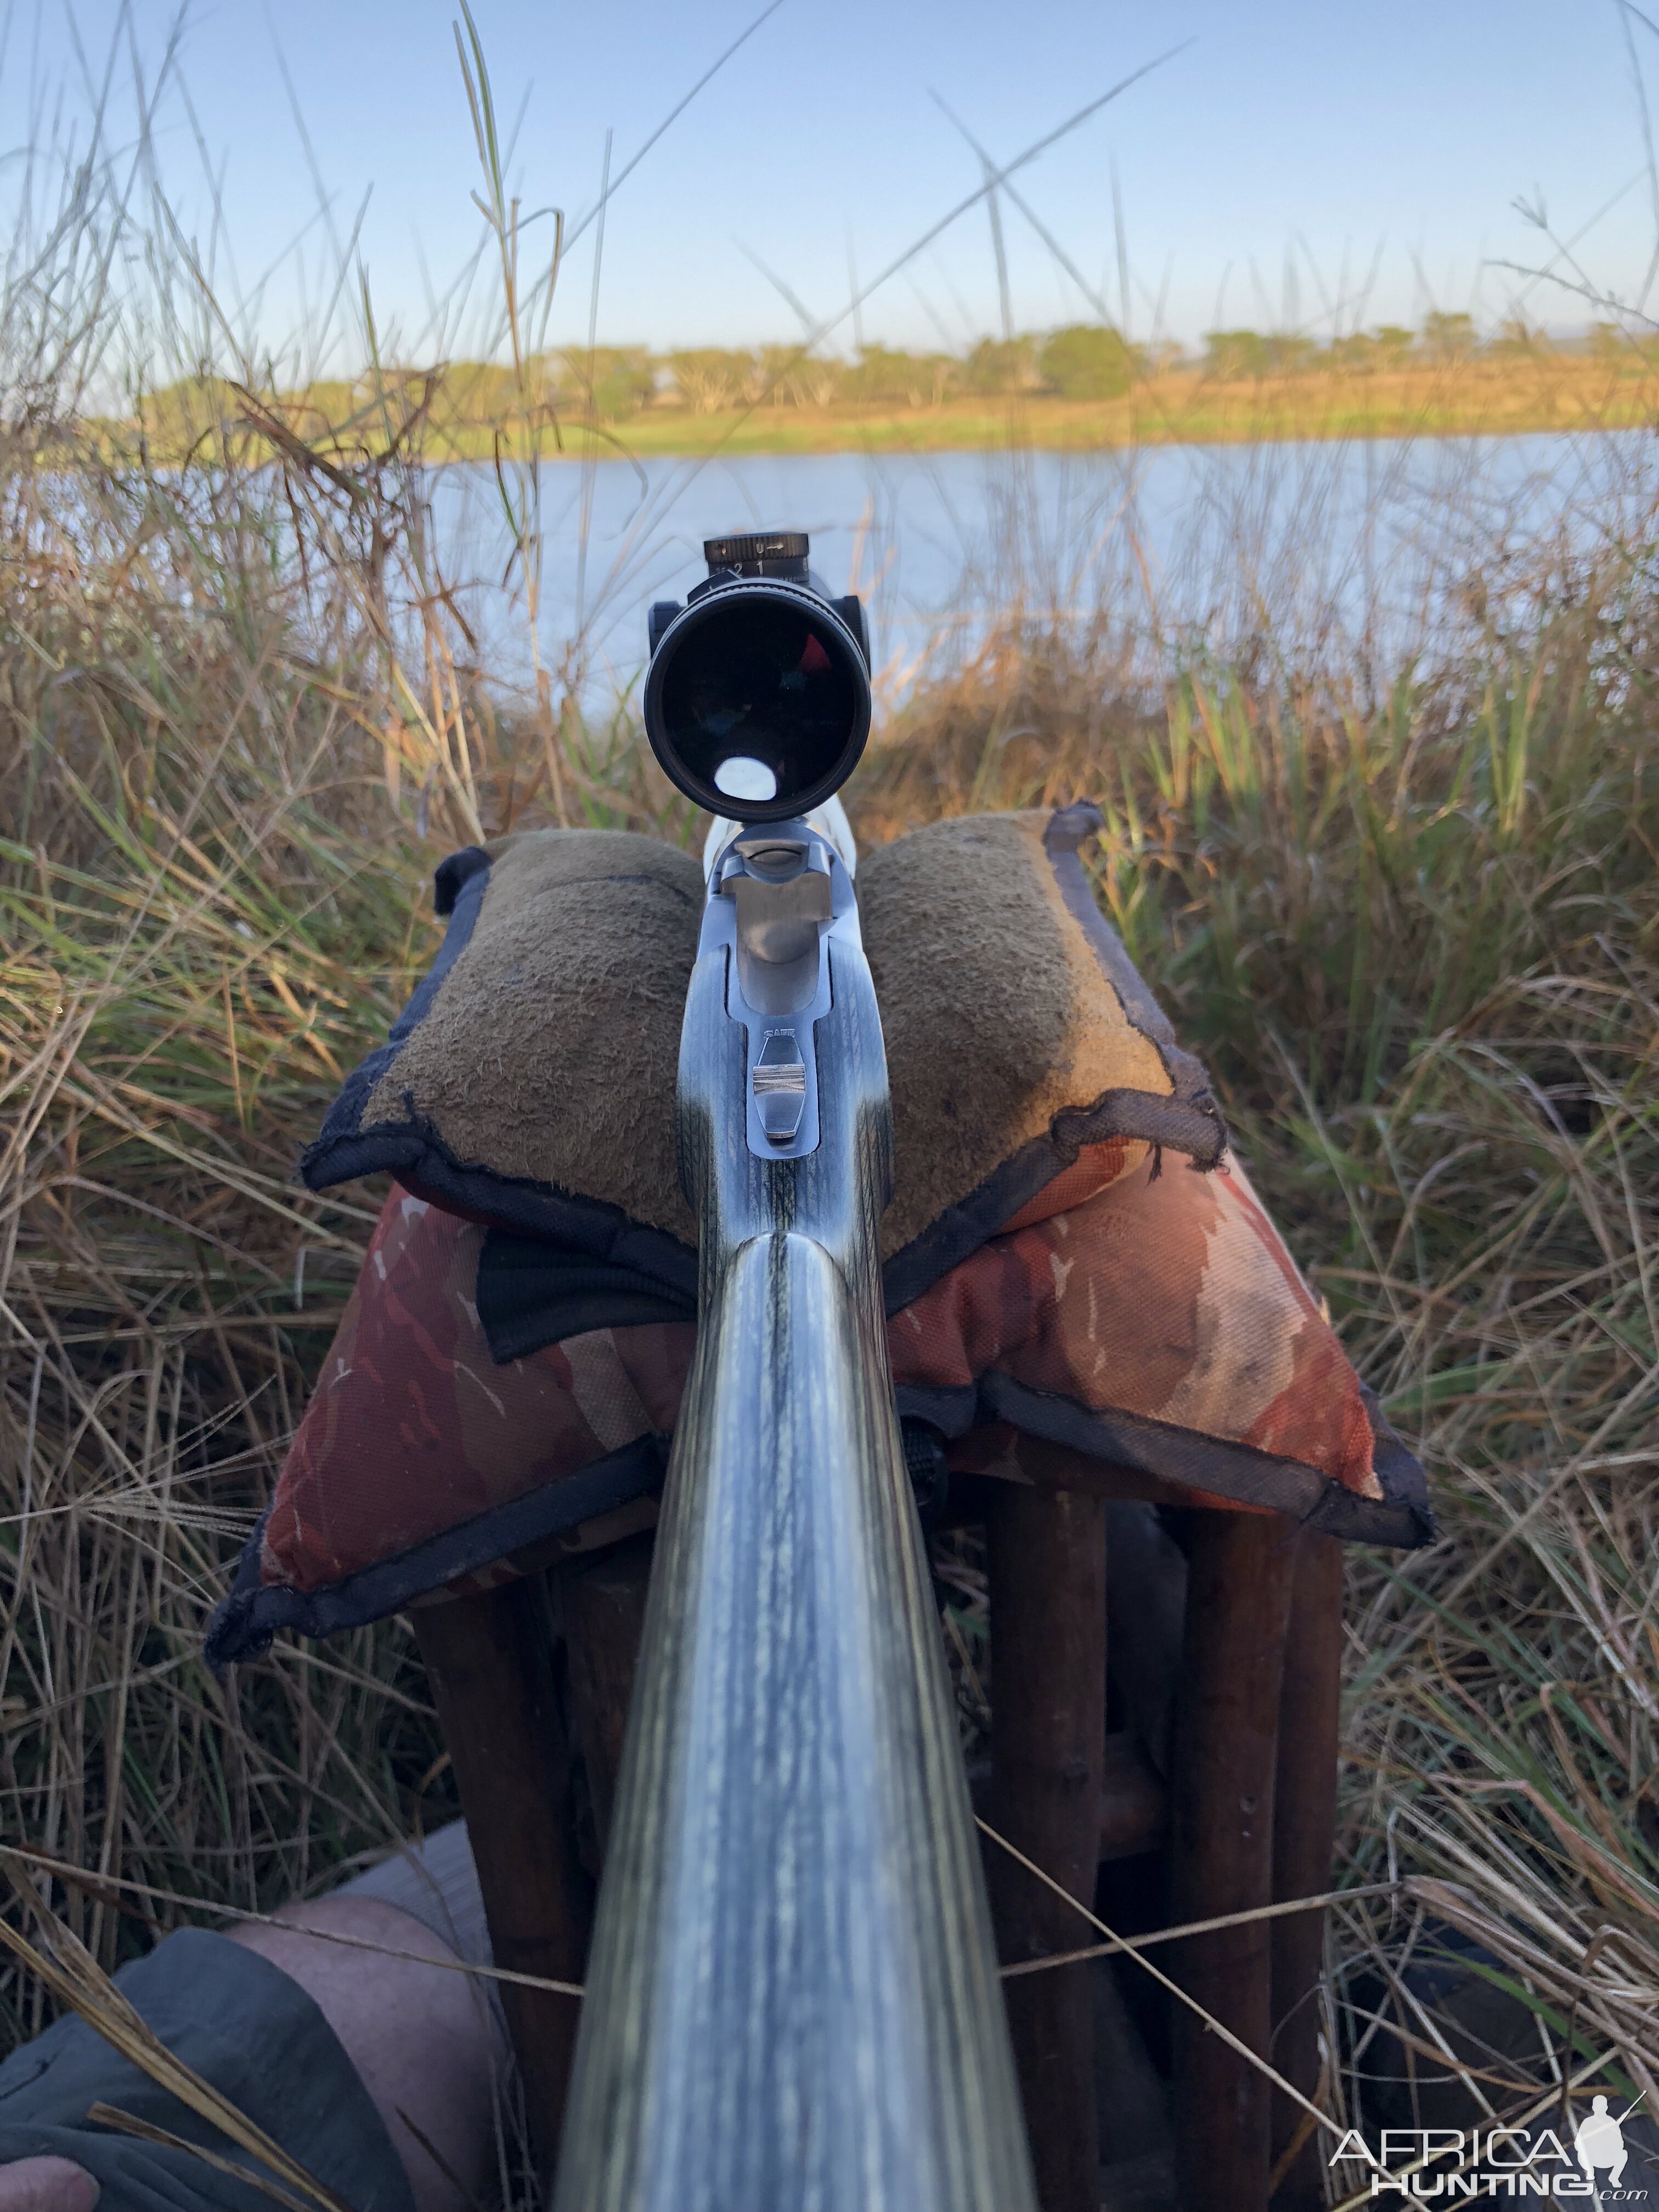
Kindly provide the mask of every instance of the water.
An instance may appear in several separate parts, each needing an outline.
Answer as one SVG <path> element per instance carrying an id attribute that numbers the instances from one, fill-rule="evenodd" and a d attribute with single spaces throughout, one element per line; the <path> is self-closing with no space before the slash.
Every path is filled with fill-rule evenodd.
<path id="1" fill-rule="evenodd" d="M 1508 592 L 1526 588 L 1552 547 L 1583 553 L 1638 532 L 1659 496 L 1659 452 L 1648 433 L 1149 449 L 1121 453 L 984 453 L 745 456 L 706 461 L 554 461 L 541 471 L 543 580 L 538 633 L 544 664 L 556 668 L 574 639 L 590 688 L 626 692 L 644 661 L 646 611 L 653 599 L 679 597 L 703 574 L 702 540 L 733 529 L 801 527 L 811 533 L 814 567 L 834 591 L 859 590 L 868 601 L 877 671 L 890 696 L 915 674 L 971 653 L 992 612 L 1018 603 L 1036 618 L 1090 621 L 1103 611 L 1162 642 L 1202 640 L 1224 650 L 1263 633 L 1293 648 L 1358 648 L 1382 668 L 1436 648 Z M 488 666 L 508 684 L 529 674 L 528 624 L 493 471 L 453 465 L 434 479 L 434 537 L 446 572 L 459 580 Z"/>

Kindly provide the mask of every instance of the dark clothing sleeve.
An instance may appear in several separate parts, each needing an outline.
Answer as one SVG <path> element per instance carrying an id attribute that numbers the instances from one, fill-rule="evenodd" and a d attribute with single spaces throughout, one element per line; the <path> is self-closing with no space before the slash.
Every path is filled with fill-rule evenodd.
<path id="1" fill-rule="evenodd" d="M 125 1997 L 172 2051 L 357 2212 L 414 2212 L 408 2179 L 383 2122 L 350 2060 L 314 2002 L 288 1974 L 253 1952 L 206 1930 L 180 1929 L 114 1978 Z M 211 2151 L 265 2181 L 276 2180 L 258 2162 L 132 2065 L 77 2016 L 65 2017 L 0 2065 L 0 2164 L 46 2154 L 70 2159 L 100 2183 L 100 2212 L 271 2212 L 272 2198 L 255 2185 L 235 2180 L 186 2152 L 155 2147 L 88 2123 L 88 2107 L 101 2100 Z"/>

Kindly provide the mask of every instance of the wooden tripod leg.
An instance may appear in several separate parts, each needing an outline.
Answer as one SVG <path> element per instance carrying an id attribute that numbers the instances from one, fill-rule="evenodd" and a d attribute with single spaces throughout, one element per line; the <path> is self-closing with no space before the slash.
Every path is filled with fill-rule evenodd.
<path id="1" fill-rule="evenodd" d="M 419 1608 L 413 1617 L 468 1825 L 496 1966 L 580 1984 L 584 1972 L 592 1917 L 593 1887 L 579 1863 L 570 1796 L 571 1757 L 557 1695 L 544 1587 L 534 1577 L 489 1593 Z M 524 2087 L 526 2112 L 539 2163 L 550 2172 L 556 2149 L 580 2004 L 574 1997 L 501 1983 L 500 1992 Z"/>
<path id="2" fill-rule="evenodd" d="M 1305 1531 L 1299 1538 L 1285 1653 L 1275 1791 L 1273 1888 L 1275 1901 L 1321 1893 L 1329 1887 L 1334 1844 L 1341 1670 L 1343 1566 L 1340 1545 L 1334 1540 Z M 1314 2097 L 1319 2079 L 1319 1995 L 1325 1915 L 1317 1911 L 1277 1919 L 1273 1924 L 1272 1963 L 1274 2063 L 1306 2097 Z M 1324 2154 L 1316 2129 L 1285 2168 L 1273 2198 L 1274 2212 L 1322 2212 Z M 1275 2168 L 1285 2159 L 1308 2116 L 1277 2091 L 1273 2095 L 1273 2154 Z"/>
<path id="3" fill-rule="evenodd" d="M 568 1570 L 562 1593 L 575 1734 L 588 1778 L 597 1839 L 601 1855 L 606 1846 L 626 1723 L 639 1656 L 652 1559 L 653 1538 L 643 1534 L 605 1553 L 590 1564 Z"/>
<path id="4" fill-rule="evenodd" d="M 987 1523 L 992 1649 L 992 1826 L 1081 1902 L 1092 1906 L 1098 1863 L 1105 1724 L 1105 1502 L 1065 1490 L 1046 1492 L 1010 1486 L 994 1502 Z M 1041 2202 L 1045 2212 L 1092 2212 L 1097 2203 L 1098 2154 L 1094 2077 L 1092 1989 L 1086 1965 L 1015 1978 L 1004 1986 Z M 988 1856 L 1000 1954 L 1005 1964 L 1079 1948 L 1091 1939 L 1086 1921 L 994 1844 Z"/>
<path id="5" fill-rule="evenodd" d="M 1171 1918 L 1175 1924 L 1253 1910 L 1272 1900 L 1273 1797 L 1284 1646 L 1295 1559 L 1293 1532 L 1280 1516 L 1216 1511 L 1193 1513 L 1188 1523 L 1188 1591 L 1171 1784 Z M 1182 2004 L 1175 2006 L 1173 2101 L 1183 2212 L 1267 2212 L 1270 2166 L 1270 2110 L 1266 2079 Z M 1173 1969 L 1184 1989 L 1250 2049 L 1267 2057 L 1271 2028 L 1270 1923 L 1258 1923 L 1187 1941 Z"/>

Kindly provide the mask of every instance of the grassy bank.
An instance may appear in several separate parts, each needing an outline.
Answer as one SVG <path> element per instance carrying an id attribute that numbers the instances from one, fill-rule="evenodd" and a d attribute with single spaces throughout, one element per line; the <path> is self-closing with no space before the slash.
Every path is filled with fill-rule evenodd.
<path id="1" fill-rule="evenodd" d="M 1534 432 L 1638 428 L 1654 421 L 1659 385 L 1640 363 L 1612 370 L 1592 359 L 1565 356 L 1509 362 L 1483 361 L 1367 373 L 1312 372 L 1295 376 L 1218 379 L 1192 368 L 1153 374 L 1115 398 L 1082 401 L 1043 392 L 949 398 L 931 406 L 728 409 L 694 414 L 678 408 L 638 413 L 606 426 L 622 448 L 641 454 L 999 450 L 1013 436 L 1042 450 L 1090 451 L 1161 445 L 1231 445 L 1285 441 L 1506 435 Z M 436 434 L 434 447 L 459 459 L 485 459 L 493 450 L 493 437 L 477 427 Z M 568 434 L 572 451 L 580 449 L 580 428 Z"/>
<path id="2" fill-rule="evenodd" d="M 854 392 L 824 402 L 769 386 L 760 364 L 748 399 L 735 376 L 724 380 L 716 404 L 685 404 L 671 388 L 647 405 L 648 374 L 607 395 L 596 414 L 572 359 L 532 408 L 501 373 L 471 368 L 320 386 L 251 404 L 231 385 L 172 387 L 106 433 L 113 452 L 143 436 L 151 454 L 167 464 L 231 450 L 246 460 L 272 458 L 286 436 L 324 453 L 353 456 L 385 440 L 389 421 L 404 427 L 410 447 L 429 462 L 629 456 L 1000 450 L 1013 440 L 1042 450 L 1086 451 L 1174 444 L 1212 445 L 1386 438 L 1496 436 L 1648 427 L 1659 411 L 1659 380 L 1642 353 L 1628 346 L 1612 357 L 1545 349 L 1351 365 L 1316 362 L 1292 373 L 1242 374 L 1188 362 L 1145 374 L 1112 397 L 1078 398 L 1036 386 L 930 395 L 921 380 L 909 396 L 862 398 Z"/>
<path id="3" fill-rule="evenodd" d="M 1653 1060 L 1659 1049 L 1659 603 L 1651 531 L 1547 561 L 1500 623 L 1473 585 L 1455 647 L 1434 664 L 1369 668 L 1342 646 L 1292 659 L 1271 634 L 1170 642 L 1111 614 L 1057 630 L 1002 607 L 969 662 L 936 671 L 891 715 L 851 795 L 866 839 L 945 813 L 1093 795 L 1107 813 L 1097 891 L 1188 1042 L 1208 1056 L 1245 1155 L 1359 1365 L 1430 1463 L 1446 1540 L 1427 1555 L 1352 1554 L 1341 1879 L 1413 1885 L 1333 1915 L 1329 2003 L 1347 2052 L 1431 1921 L 1476 1934 L 1538 2023 L 1535 2049 L 1477 2058 L 1478 2094 L 1509 2112 L 1560 2069 L 1607 2060 L 1650 2095 L 1659 1981 L 1659 1503 L 1650 1441 L 1659 1374 Z M 63 1915 L 106 1964 L 146 1942 L 144 1923 L 270 1905 L 453 1807 L 426 1685 L 401 1620 L 314 1646 L 292 1643 L 219 1683 L 200 1664 L 200 1631 L 269 1488 L 365 1244 L 376 1194 L 311 1198 L 290 1170 L 342 1073 L 380 1036 L 436 942 L 427 887 L 436 859 L 482 832 L 557 818 L 692 835 L 629 722 L 495 693 L 423 563 L 420 477 L 383 461 L 346 479 L 298 457 L 283 470 L 161 470 L 86 444 L 74 484 L 14 462 L 0 476 L 0 1825 L 9 1839 L 129 1888 L 52 1887 Z M 38 2026 L 42 1992 L 0 1972 L 0 2038 Z M 1443 2069 L 1431 2009 L 1407 2009 L 1410 2063 Z M 1364 2117 L 1350 2070 L 1327 2082 L 1332 2109 Z"/>

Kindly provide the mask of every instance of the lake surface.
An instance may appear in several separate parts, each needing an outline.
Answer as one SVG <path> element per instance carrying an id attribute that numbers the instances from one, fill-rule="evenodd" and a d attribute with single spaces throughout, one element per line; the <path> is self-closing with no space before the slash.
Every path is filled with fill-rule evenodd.
<path id="1" fill-rule="evenodd" d="M 1659 497 L 1659 447 L 1647 432 L 1153 449 L 1114 453 L 830 454 L 547 464 L 540 472 L 542 585 L 538 631 L 544 662 L 557 669 L 574 640 L 591 689 L 626 691 L 644 661 L 646 609 L 655 598 L 678 598 L 703 574 L 702 540 L 732 530 L 787 527 L 811 532 L 814 567 L 833 590 L 863 592 L 870 608 L 877 666 L 889 690 L 973 649 L 994 613 L 1017 605 L 1036 620 L 1117 620 L 1161 644 L 1227 647 L 1269 633 L 1291 649 L 1359 648 L 1384 667 L 1457 635 L 1474 603 L 1491 606 L 1534 580 L 1554 551 L 1585 552 L 1639 532 Z M 435 545 L 483 640 L 488 666 L 510 684 L 530 670 L 527 614 L 499 491 L 488 466 L 454 465 L 436 472 L 432 489 Z"/>

